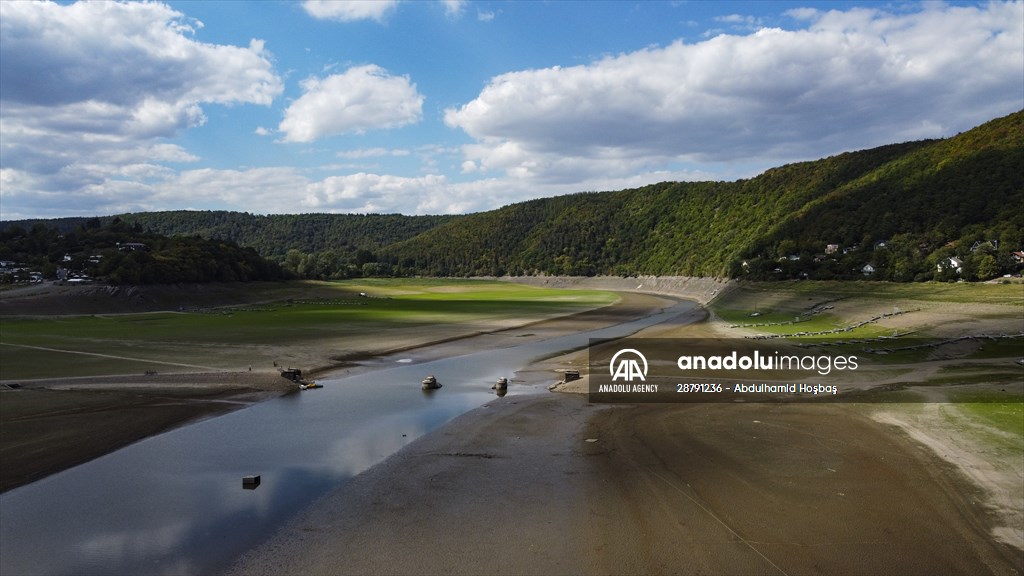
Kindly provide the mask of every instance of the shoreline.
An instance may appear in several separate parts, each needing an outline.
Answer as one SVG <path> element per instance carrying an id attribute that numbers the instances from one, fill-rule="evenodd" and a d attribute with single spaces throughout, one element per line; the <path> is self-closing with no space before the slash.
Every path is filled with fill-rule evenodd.
<path id="1" fill-rule="evenodd" d="M 678 405 L 592 405 L 587 402 L 584 379 L 552 388 L 561 393 L 518 394 L 492 400 L 409 445 L 318 500 L 232 564 L 227 574 L 426 574 L 809 573 L 963 573 L 1020 574 L 1024 569 L 1020 546 L 1000 532 L 1004 518 L 987 506 L 985 487 L 910 434 L 896 434 L 874 414 L 855 405 L 704 404 Z M 575 352 L 547 359 L 516 373 L 514 384 L 534 387 L 555 380 L 555 367 L 587 368 L 585 353 Z M 642 331 L 649 338 L 670 334 L 672 327 L 654 326 Z M 706 311 L 698 308 L 687 315 L 693 321 Z"/>
<path id="2" fill-rule="evenodd" d="M 987 531 L 997 523 L 983 490 L 932 447 L 918 442 L 910 428 L 891 435 L 895 423 L 847 406 L 708 405 L 592 406 L 582 394 L 547 394 L 538 384 L 556 380 L 555 367 L 586 368 L 585 350 L 542 360 L 516 373 L 509 390 L 524 392 L 492 400 L 412 443 L 309 506 L 229 567 L 230 574 L 325 573 L 656 573 L 663 572 L 744 573 L 969 573 L 1020 574 L 1024 569 L 1021 553 Z M 539 336 L 541 332 L 579 331 L 580 313 L 595 323 L 616 312 L 612 306 L 393 351 L 420 361 Z M 332 366 L 319 376 L 374 370 L 376 354 L 360 365 Z M 677 326 L 651 326 L 642 334 L 651 337 L 669 335 Z M 240 406 L 234 399 L 209 397 L 209 403 Z M 698 307 L 686 314 L 692 320 L 707 312 Z M 570 393 L 587 379 L 557 389 Z M 693 328 L 702 333 L 719 328 L 705 324 Z M 236 391 L 242 403 L 251 391 Z"/>
<path id="3" fill-rule="evenodd" d="M 986 531 L 991 519 L 972 502 L 976 489 L 938 457 L 903 435 L 892 436 L 870 418 L 848 407 L 757 404 L 591 406 L 582 395 L 544 393 L 497 398 L 418 440 L 310 505 L 259 545 L 236 560 L 226 574 L 595 574 L 685 572 L 716 573 L 975 573 L 1012 574 L 1019 569 L 1019 551 L 995 542 Z"/>
<path id="4" fill-rule="evenodd" d="M 523 323 L 490 330 L 481 330 L 419 343 L 404 345 L 392 348 L 352 353 L 331 358 L 332 363 L 315 366 L 303 372 L 312 377 L 348 374 L 362 366 L 362 362 L 371 361 L 407 352 L 412 353 L 420 360 L 430 360 L 480 350 L 474 344 L 483 343 L 485 339 L 545 339 L 605 326 L 614 325 L 656 313 L 671 305 L 672 302 L 687 299 L 679 296 L 619 293 L 619 300 L 610 304 L 587 310 L 546 318 L 540 318 Z"/>
<path id="5" fill-rule="evenodd" d="M 0 477 L 0 493 L 15 489 L 167 431 L 244 408 L 256 403 L 293 392 L 294 386 L 276 374 L 243 372 L 210 372 L 51 379 L 3 382 L 0 428 L 4 439 L 0 453 L 4 465 Z"/>
<path id="6" fill-rule="evenodd" d="M 296 385 L 281 377 L 276 369 L 261 368 L 254 370 L 202 371 L 12 380 L 0 381 L 0 432 L 5 440 L 0 448 L 0 458 L 4 463 L 0 477 L 0 493 L 12 490 L 167 431 L 244 408 L 263 400 L 298 392 Z M 456 355 L 488 347 L 497 347 L 507 340 L 542 339 L 600 326 L 616 324 L 669 306 L 667 298 L 640 294 L 620 294 L 620 300 L 605 306 L 488 331 L 478 331 L 388 350 L 352 355 L 364 362 L 328 360 L 303 371 L 309 377 L 339 376 L 379 368 L 373 363 L 390 355 L 406 352 L 420 360 Z"/>

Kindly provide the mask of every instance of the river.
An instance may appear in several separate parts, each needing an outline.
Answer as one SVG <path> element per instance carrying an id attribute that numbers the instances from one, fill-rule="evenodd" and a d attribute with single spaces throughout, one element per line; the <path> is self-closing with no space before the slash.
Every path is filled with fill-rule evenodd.
<path id="1" fill-rule="evenodd" d="M 284 396 L 154 436 L 89 462 L 0 495 L 0 573 L 7 575 L 50 574 L 210 574 L 224 569 L 233 559 L 269 536 L 281 523 L 332 489 L 457 416 L 496 398 L 490 386 L 498 377 L 509 376 L 540 358 L 586 346 L 590 338 L 621 338 L 646 327 L 665 322 L 697 306 L 691 302 L 681 302 L 645 318 L 597 330 L 420 363 L 406 361 L 409 354 L 373 360 L 374 369 L 350 376 L 321 378 L 324 388 Z M 420 390 L 420 381 L 426 374 L 434 374 L 444 387 L 430 394 Z M 262 483 L 255 489 L 243 489 L 242 477 L 260 474 Z M 537 388 L 511 386 L 508 395 L 539 392 Z"/>

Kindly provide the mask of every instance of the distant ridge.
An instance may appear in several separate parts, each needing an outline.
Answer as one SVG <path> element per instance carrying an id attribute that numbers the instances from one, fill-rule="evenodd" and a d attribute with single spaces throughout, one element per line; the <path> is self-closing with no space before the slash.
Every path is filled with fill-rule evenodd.
<path id="1" fill-rule="evenodd" d="M 924 280 L 985 279 L 1022 269 L 1014 253 L 1024 248 L 1024 111 L 1019 111 L 950 138 L 896 144 L 773 168 L 754 178 L 732 182 L 669 182 L 621 191 L 572 194 L 523 202 L 476 214 L 453 216 L 354 215 L 317 214 L 262 216 L 232 212 L 162 212 L 119 215 L 122 220 L 158 233 L 230 240 L 280 262 L 298 276 L 328 278 L 368 275 L 500 276 L 505 275 L 665 275 L 760 278 L 867 278 L 900 281 Z M 37 222 L 70 230 L 88 219 L 66 218 L 40 221 L 2 222 L 0 227 L 31 226 Z"/>
<path id="2" fill-rule="evenodd" d="M 231 240 L 243 246 L 253 248 L 268 258 L 283 259 L 288 250 L 295 249 L 308 253 L 332 250 L 343 252 L 363 249 L 376 250 L 383 246 L 409 238 L 453 219 L 458 216 L 406 216 L 395 214 L 332 214 L 264 215 L 227 211 L 197 211 L 180 210 L 122 214 L 98 218 L 104 226 L 116 219 L 131 224 L 138 224 L 153 233 L 170 236 L 198 236 L 209 239 Z M 37 223 L 56 228 L 61 232 L 68 232 L 91 221 L 94 217 L 70 217 L 65 218 L 0 222 L 0 228 L 18 225 L 28 229 Z"/>

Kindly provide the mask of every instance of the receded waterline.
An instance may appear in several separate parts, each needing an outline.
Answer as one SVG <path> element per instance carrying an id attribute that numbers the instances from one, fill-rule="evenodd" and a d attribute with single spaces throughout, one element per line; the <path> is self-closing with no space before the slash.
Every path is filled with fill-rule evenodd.
<path id="1" fill-rule="evenodd" d="M 195 574 L 215 572 L 274 532 L 283 522 L 322 495 L 457 416 L 496 398 L 490 384 L 554 353 L 585 347 L 590 338 L 619 338 L 670 319 L 696 306 L 683 302 L 645 318 L 602 329 L 426 362 L 398 362 L 408 358 L 407 353 L 373 363 L 381 368 L 349 376 L 325 377 L 324 388 L 281 397 L 155 436 L 92 461 L 0 495 L 0 570 L 5 574 Z M 420 391 L 420 380 L 431 373 L 444 385 L 434 393 Z M 243 489 L 242 477 L 259 474 L 262 480 L 256 489 Z"/>

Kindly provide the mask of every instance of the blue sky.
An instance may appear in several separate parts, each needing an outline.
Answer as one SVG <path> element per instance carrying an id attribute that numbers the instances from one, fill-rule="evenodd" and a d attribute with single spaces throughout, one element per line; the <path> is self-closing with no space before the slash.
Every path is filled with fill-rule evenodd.
<path id="1" fill-rule="evenodd" d="M 225 209 L 257 213 L 366 212 L 417 214 L 474 212 L 539 197 L 583 191 L 620 189 L 669 180 L 731 180 L 753 176 L 772 166 L 900 141 L 948 136 L 1024 107 L 1024 5 L 1020 2 L 491 2 L 381 1 L 368 2 L 271 2 L 62 3 L 0 2 L 0 218 L 58 217 L 176 209 Z"/>

